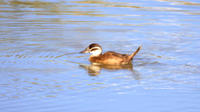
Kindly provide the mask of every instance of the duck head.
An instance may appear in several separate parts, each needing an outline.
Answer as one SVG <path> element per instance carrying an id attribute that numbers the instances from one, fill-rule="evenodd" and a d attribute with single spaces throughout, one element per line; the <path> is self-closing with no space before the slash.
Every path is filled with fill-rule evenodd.
<path id="1" fill-rule="evenodd" d="M 87 48 L 80 52 L 81 53 L 91 53 L 91 56 L 98 56 L 102 54 L 102 48 L 99 44 L 95 43 L 91 43 L 93 44 L 90 44 Z"/>

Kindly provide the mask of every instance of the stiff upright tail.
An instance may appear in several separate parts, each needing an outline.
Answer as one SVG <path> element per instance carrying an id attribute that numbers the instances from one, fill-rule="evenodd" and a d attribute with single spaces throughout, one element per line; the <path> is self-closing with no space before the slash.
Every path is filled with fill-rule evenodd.
<path id="1" fill-rule="evenodd" d="M 128 58 L 129 61 L 131 61 L 136 54 L 140 51 L 141 47 L 140 45 L 135 52 L 131 54 Z"/>

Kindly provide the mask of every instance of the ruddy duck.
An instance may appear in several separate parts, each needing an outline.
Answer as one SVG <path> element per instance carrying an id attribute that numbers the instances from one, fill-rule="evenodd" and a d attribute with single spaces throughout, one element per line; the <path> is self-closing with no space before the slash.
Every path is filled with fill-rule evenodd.
<path id="1" fill-rule="evenodd" d="M 106 65 L 120 65 L 131 64 L 132 61 L 134 56 L 138 53 L 141 48 L 141 46 L 139 46 L 137 50 L 130 55 L 126 54 L 122 54 L 111 51 L 105 52 L 107 53 L 102 54 L 102 48 L 99 44 L 95 43 L 90 44 L 85 50 L 84 50 L 79 53 L 91 53 L 91 55 L 89 59 L 90 62 L 93 63 L 101 64 Z"/>

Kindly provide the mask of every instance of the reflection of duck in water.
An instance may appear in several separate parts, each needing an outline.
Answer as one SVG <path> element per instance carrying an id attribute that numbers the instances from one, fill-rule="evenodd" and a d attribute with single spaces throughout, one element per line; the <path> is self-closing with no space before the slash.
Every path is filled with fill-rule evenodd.
<path id="1" fill-rule="evenodd" d="M 99 75 L 102 69 L 105 70 L 114 70 L 112 71 L 121 70 L 126 70 L 130 71 L 131 74 L 128 75 L 130 75 L 136 80 L 140 80 L 141 78 L 141 77 L 140 73 L 134 70 L 133 71 L 133 66 L 132 64 L 122 65 L 115 65 L 117 66 L 113 65 L 98 65 L 93 64 L 89 65 L 80 65 L 80 67 L 85 69 L 88 73 L 90 76 L 95 76 Z"/>
<path id="2" fill-rule="evenodd" d="M 133 71 L 133 67 L 132 64 L 124 65 L 102 65 L 98 64 L 100 65 L 96 64 L 90 64 L 92 65 L 87 66 L 89 65 L 80 65 L 80 67 L 85 68 L 83 69 L 87 70 L 89 75 L 94 76 L 98 75 L 102 69 L 111 70 L 117 70 L 124 69 L 128 70 Z"/>
<path id="3" fill-rule="evenodd" d="M 81 53 L 91 53 L 90 59 L 89 57 L 90 62 L 94 64 L 95 63 L 105 65 L 122 65 L 131 64 L 134 56 L 138 53 L 141 48 L 141 46 L 139 46 L 137 50 L 133 53 L 130 55 L 126 54 L 122 54 L 111 51 L 105 52 L 107 53 L 102 54 L 102 48 L 99 44 L 93 43 L 94 44 L 90 44 L 85 50 L 81 51 Z"/>

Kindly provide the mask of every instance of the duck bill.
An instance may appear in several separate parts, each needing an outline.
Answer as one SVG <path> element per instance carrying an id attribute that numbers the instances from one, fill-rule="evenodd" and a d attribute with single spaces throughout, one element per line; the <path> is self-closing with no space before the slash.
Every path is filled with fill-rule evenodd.
<path id="1" fill-rule="evenodd" d="M 80 52 L 81 53 L 89 53 L 88 49 L 86 47 L 86 49 Z"/>

